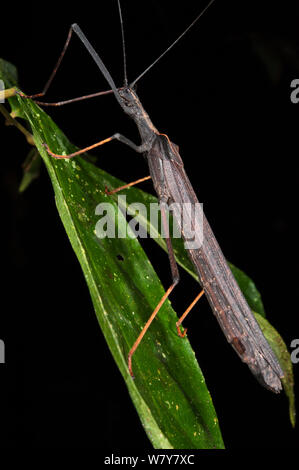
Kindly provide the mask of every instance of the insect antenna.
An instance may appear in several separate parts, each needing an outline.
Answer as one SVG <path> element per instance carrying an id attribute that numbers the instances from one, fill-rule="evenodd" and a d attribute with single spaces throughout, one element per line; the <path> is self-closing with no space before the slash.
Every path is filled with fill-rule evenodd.
<path id="1" fill-rule="evenodd" d="M 121 9 L 120 0 L 118 0 L 118 6 L 120 22 L 121 27 L 122 43 L 123 59 L 124 77 L 124 86 L 128 86 L 127 72 L 126 55 L 125 40 L 124 33 L 124 29 L 122 13 Z"/>
<path id="2" fill-rule="evenodd" d="M 134 87 L 134 86 L 140 78 L 144 76 L 156 63 L 174 47 L 180 40 L 196 23 L 200 18 L 208 9 L 214 2 L 216 0 L 210 0 L 210 1 L 197 17 L 194 20 L 178 37 L 165 51 L 140 74 L 130 85 L 130 87 Z"/>

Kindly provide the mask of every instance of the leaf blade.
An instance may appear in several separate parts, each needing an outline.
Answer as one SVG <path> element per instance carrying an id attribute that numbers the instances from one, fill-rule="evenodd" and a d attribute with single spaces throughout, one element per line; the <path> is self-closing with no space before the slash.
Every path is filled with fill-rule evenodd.
<path id="1" fill-rule="evenodd" d="M 31 125 L 37 147 L 46 164 L 54 188 L 57 207 L 70 240 L 82 267 L 91 295 L 98 319 L 110 349 L 125 380 L 130 394 L 150 439 L 156 448 L 222 448 L 223 444 L 217 418 L 204 379 L 187 340 L 182 340 L 177 336 L 175 327 L 176 317 L 168 302 L 162 310 L 134 356 L 135 382 L 129 377 L 126 360 L 128 351 L 142 327 L 163 293 L 163 289 L 140 245 L 133 239 L 97 240 L 93 230 L 96 224 L 95 207 L 99 202 L 106 203 L 108 198 L 105 194 L 105 186 L 118 183 L 116 179 L 99 170 L 83 159 L 57 161 L 49 157 L 42 144 L 45 140 L 53 151 L 70 153 L 74 148 L 49 118 L 32 101 L 19 99 L 19 104 Z M 116 257 L 120 252 L 125 260 L 120 267 Z"/>

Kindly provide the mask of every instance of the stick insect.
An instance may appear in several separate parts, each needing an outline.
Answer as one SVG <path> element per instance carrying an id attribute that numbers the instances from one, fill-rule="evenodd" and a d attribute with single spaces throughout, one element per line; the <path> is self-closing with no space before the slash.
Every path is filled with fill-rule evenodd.
<path id="1" fill-rule="evenodd" d="M 189 203 L 190 207 L 201 207 L 185 171 L 178 147 L 166 135 L 159 132 L 144 109 L 135 91 L 136 82 L 180 40 L 183 35 L 193 26 L 215 0 L 211 0 L 189 27 L 141 74 L 130 85 L 127 80 L 123 24 L 119 0 L 118 4 L 122 33 L 124 64 L 124 87 L 117 88 L 113 79 L 99 56 L 77 24 L 71 26 L 66 43 L 56 66 L 42 93 L 30 96 L 21 94 L 23 97 L 36 98 L 45 94 L 60 64 L 73 32 L 78 36 L 96 63 L 111 89 L 82 98 L 112 93 L 125 113 L 136 123 L 141 139 L 141 145 L 136 144 L 121 134 L 117 133 L 97 143 L 68 155 L 60 155 L 53 153 L 45 143 L 48 154 L 55 158 L 71 158 L 116 139 L 144 156 L 148 164 L 151 178 L 159 200 L 172 277 L 172 283 L 165 293 L 144 327 L 128 354 L 128 369 L 133 378 L 132 358 L 143 337 L 163 304 L 179 281 L 179 273 L 168 231 L 167 220 L 167 210 L 173 207 L 173 202 L 177 208 Z M 261 384 L 272 391 L 277 393 L 282 389 L 281 380 L 283 372 L 273 352 L 252 313 L 230 269 L 206 218 L 201 208 L 201 213 L 189 214 L 188 223 L 193 231 L 199 227 L 204 237 L 196 248 L 188 248 L 188 254 L 197 272 L 202 289 L 200 293 L 176 323 L 178 334 L 184 338 L 186 329 L 182 333 L 181 328 L 183 320 L 201 296 L 205 294 L 224 334 L 242 361 L 248 365 L 251 371 Z M 174 217 L 180 226 L 185 245 L 188 240 L 188 235 L 182 227 L 179 211 L 172 209 Z"/>

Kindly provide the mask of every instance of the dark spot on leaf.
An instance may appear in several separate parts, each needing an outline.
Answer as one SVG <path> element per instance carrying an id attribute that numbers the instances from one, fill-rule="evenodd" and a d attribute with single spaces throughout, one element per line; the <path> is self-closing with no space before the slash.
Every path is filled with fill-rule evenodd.
<path id="1" fill-rule="evenodd" d="M 118 254 L 117 257 L 118 260 L 120 261 L 124 261 L 124 259 L 122 255 Z"/>

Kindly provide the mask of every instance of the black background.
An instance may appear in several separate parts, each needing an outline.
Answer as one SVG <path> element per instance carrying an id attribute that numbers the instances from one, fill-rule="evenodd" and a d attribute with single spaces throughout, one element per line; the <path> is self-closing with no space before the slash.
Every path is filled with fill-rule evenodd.
<path id="1" fill-rule="evenodd" d="M 250 276 L 261 292 L 268 318 L 280 333 L 289 347 L 292 339 L 299 337 L 298 321 L 297 174 L 299 105 L 290 103 L 290 81 L 299 77 L 299 2 L 217 1 L 200 21 L 169 54 L 138 83 L 138 94 L 157 128 L 178 144 L 187 171 L 226 257 Z M 1 391 L 2 439 L 3 446 L 33 448 L 99 448 L 105 453 L 131 449 L 150 450 L 151 446 L 128 395 L 126 387 L 103 338 L 95 316 L 85 281 L 56 211 L 51 184 L 44 168 L 39 179 L 22 195 L 18 194 L 22 163 L 29 149 L 22 135 L 14 128 L 6 128 L 1 122 L 2 265 L 0 337 L 6 343 L 6 364 L 0 368 Z M 299 440 L 288 419 L 288 404 L 284 394 L 277 396 L 261 387 L 227 344 L 207 303 L 204 299 L 186 322 L 190 339 L 212 395 L 227 448 L 294 448 Z M 79 4 L 63 2 L 4 7 L 6 21 L 1 30 L 0 56 L 18 66 L 20 88 L 29 94 L 40 91 L 50 73 L 64 43 L 70 23 L 78 22 L 100 55 L 118 86 L 123 82 L 121 39 L 116 2 L 105 1 L 94 3 L 86 1 Z M 133 80 L 179 35 L 204 6 L 204 2 L 147 1 L 122 1 L 126 40 L 129 79 Z M 53 118 L 75 144 L 83 147 L 118 131 L 138 142 L 137 130 L 122 112 L 112 95 L 50 111 Z M 47 96 L 50 102 L 107 89 L 106 82 L 78 40 L 74 38 L 57 77 Z M 131 181 L 147 174 L 145 162 L 127 147 L 123 149 L 123 161 L 114 161 L 114 148 L 120 143 L 113 143 L 105 149 L 105 160 L 98 160 L 101 167 L 124 180 Z M 182 272 L 182 281 L 172 299 L 176 311 L 182 312 L 198 291 L 198 285 Z M 144 246 L 165 286 L 171 283 L 167 257 L 149 240 Z"/>

